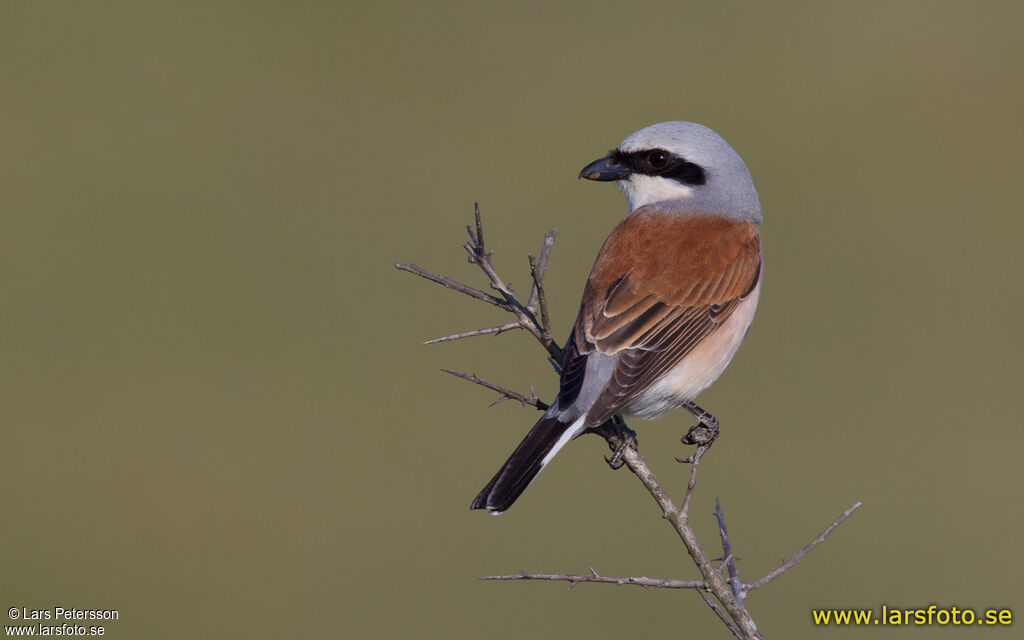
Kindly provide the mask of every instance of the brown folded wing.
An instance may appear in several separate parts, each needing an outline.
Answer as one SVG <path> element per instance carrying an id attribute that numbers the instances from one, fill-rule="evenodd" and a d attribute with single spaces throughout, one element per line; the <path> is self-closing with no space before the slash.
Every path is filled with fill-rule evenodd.
<path id="1" fill-rule="evenodd" d="M 612 416 L 669 371 L 704 338 L 721 325 L 758 282 L 761 263 L 760 241 L 756 226 L 715 216 L 668 214 L 649 206 L 626 217 L 605 241 L 588 281 L 574 331 L 573 351 L 581 357 L 593 351 L 617 357 L 614 373 L 588 412 L 588 423 L 599 424 Z M 566 368 L 572 368 L 572 359 L 567 357 Z"/>

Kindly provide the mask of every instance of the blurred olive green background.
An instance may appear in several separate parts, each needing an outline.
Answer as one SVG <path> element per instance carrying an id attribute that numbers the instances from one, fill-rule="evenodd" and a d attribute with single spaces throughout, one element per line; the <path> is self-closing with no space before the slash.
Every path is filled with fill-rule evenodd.
<path id="1" fill-rule="evenodd" d="M 622 637 L 729 637 L 693 592 L 539 583 L 480 583 L 477 576 L 525 570 L 681 577 L 697 573 L 637 480 L 603 465 L 604 442 L 585 437 L 566 449 L 507 515 L 492 519 L 467 507 L 537 415 L 438 371 L 453 366 L 550 399 L 556 383 L 538 348 L 520 333 L 424 347 L 423 339 L 506 321 L 497 311 L 392 268 L 406 260 L 482 285 L 458 246 L 479 199 L 496 265 L 521 291 L 528 284 L 526 258 L 552 225 L 560 232 L 550 263 L 549 298 L 559 339 L 564 339 L 593 256 L 626 207 L 615 187 L 576 180 L 576 171 L 638 128 L 670 118 L 699 121 L 721 132 L 746 159 L 763 198 L 766 277 L 755 327 L 729 370 L 701 401 L 722 420 L 724 434 L 705 462 L 694 507 L 699 535 L 714 549 L 713 503 L 721 497 L 743 575 L 750 580 L 775 567 L 857 499 L 865 506 L 795 570 L 750 597 L 747 603 L 768 637 L 862 637 L 865 629 L 812 628 L 813 607 L 1022 607 L 1021 433 L 1024 122 L 1024 10 L 1020 3 L 588 3 L 205 3 L 9 2 L 0 4 L 0 492 L 0 606 L 118 608 L 108 637 Z M 671 461 L 691 418 L 677 413 L 654 423 L 636 422 L 642 450 L 662 480 L 681 496 L 685 470 Z M 942 637 L 1010 637 L 1013 628 L 931 629 Z M 876 627 L 871 637 L 906 637 L 908 630 Z"/>

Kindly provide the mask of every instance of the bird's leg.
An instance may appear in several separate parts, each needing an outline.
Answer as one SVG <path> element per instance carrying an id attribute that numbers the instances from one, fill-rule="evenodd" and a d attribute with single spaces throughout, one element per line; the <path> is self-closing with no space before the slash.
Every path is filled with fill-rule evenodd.
<path id="1" fill-rule="evenodd" d="M 709 449 L 718 436 L 719 432 L 719 422 L 714 416 L 692 401 L 687 401 L 682 405 L 698 419 L 698 424 L 693 426 L 681 440 L 682 444 L 696 445 L 699 451 L 685 459 L 676 459 L 682 463 L 688 463 L 693 462 L 694 456 L 701 455 Z"/>
<path id="2" fill-rule="evenodd" d="M 611 468 L 616 470 L 622 467 L 624 463 L 622 459 L 627 448 L 638 449 L 638 442 L 635 432 L 628 427 L 620 416 L 616 415 L 613 419 L 595 427 L 588 428 L 587 432 L 593 433 L 605 438 L 613 452 L 611 458 L 606 457 L 605 460 Z"/>

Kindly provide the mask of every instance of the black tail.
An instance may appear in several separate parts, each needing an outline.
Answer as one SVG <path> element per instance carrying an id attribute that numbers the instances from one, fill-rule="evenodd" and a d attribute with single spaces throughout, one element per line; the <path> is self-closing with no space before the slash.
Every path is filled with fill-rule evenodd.
<path id="1" fill-rule="evenodd" d="M 553 454 L 565 444 L 571 436 L 568 432 L 576 425 L 561 422 L 554 416 L 545 415 L 531 430 L 496 474 L 473 501 L 470 509 L 486 509 L 496 515 L 507 510 L 522 493 L 543 468 L 545 457 Z"/>

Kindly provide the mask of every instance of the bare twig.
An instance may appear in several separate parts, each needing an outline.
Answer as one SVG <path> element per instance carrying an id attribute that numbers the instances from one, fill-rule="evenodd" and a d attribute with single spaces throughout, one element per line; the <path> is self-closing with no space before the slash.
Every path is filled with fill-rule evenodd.
<path id="1" fill-rule="evenodd" d="M 467 228 L 471 240 L 464 244 L 470 262 L 477 265 L 487 276 L 491 283 L 491 287 L 501 293 L 508 306 L 508 310 L 516 315 L 522 327 L 530 332 L 545 348 L 551 356 L 560 362 L 562 358 L 562 350 L 554 341 L 549 330 L 537 319 L 536 315 L 527 305 L 523 305 L 514 294 L 513 288 L 502 279 L 494 268 L 491 260 L 492 252 L 487 251 L 484 243 L 482 223 L 478 203 L 474 203 L 474 211 L 476 230 Z M 538 291 L 538 299 L 544 296 L 542 284 L 535 276 L 533 285 Z M 553 244 L 553 234 L 550 240 Z"/>
<path id="2" fill-rule="evenodd" d="M 727 568 L 729 578 L 729 582 L 734 596 L 742 603 L 745 597 L 745 593 L 743 589 L 743 584 L 738 575 L 735 557 L 732 552 L 732 549 L 724 517 L 719 499 L 716 497 L 715 515 L 718 523 L 720 536 L 722 543 L 723 552 L 725 556 L 723 561 Z"/>
<path id="3" fill-rule="evenodd" d="M 687 513 L 678 508 L 650 470 L 645 461 L 635 449 L 626 448 L 623 453 L 623 459 L 628 468 L 638 477 L 661 508 L 663 517 L 673 526 L 704 579 L 708 585 L 708 589 L 719 601 L 740 632 L 739 637 L 746 639 L 758 639 L 762 638 L 753 619 L 739 600 L 736 599 L 726 581 L 708 557 L 690 525 Z M 695 472 L 691 469 L 691 482 L 695 483 Z"/>
<path id="4" fill-rule="evenodd" d="M 466 227 L 470 239 L 463 246 L 468 255 L 469 262 L 478 266 L 488 278 L 491 287 L 502 295 L 496 296 L 439 274 L 434 273 L 410 263 L 395 263 L 396 268 L 412 273 L 498 307 L 515 315 L 518 327 L 529 331 L 544 347 L 551 358 L 558 362 L 562 360 L 562 350 L 552 337 L 546 320 L 539 320 L 532 308 L 519 301 L 510 285 L 506 283 L 495 270 L 491 260 L 492 252 L 487 251 L 484 241 L 483 227 L 478 204 L 474 205 L 475 227 Z M 533 278 L 532 290 L 536 288 L 538 300 L 544 297 L 542 280 L 551 246 L 554 241 L 554 230 L 547 233 Z M 445 341 L 492 332 L 487 330 L 480 333 L 454 334 L 436 341 Z M 546 319 L 546 300 L 542 312 Z"/>
<path id="5" fill-rule="evenodd" d="M 537 311 L 539 298 L 541 292 L 543 279 L 546 273 L 547 263 L 557 232 L 553 227 L 545 235 L 541 250 L 534 266 L 531 255 L 531 270 L 534 282 L 526 307 L 532 311 Z"/>
<path id="6" fill-rule="evenodd" d="M 734 636 L 739 640 L 744 640 L 739 629 L 736 626 L 721 610 L 717 604 L 702 590 L 697 590 L 698 594 L 704 601 L 720 619 Z"/>
<path id="7" fill-rule="evenodd" d="M 624 585 L 633 585 L 650 588 L 696 589 L 701 590 L 707 588 L 707 584 L 700 580 L 683 580 L 641 577 L 625 577 L 601 576 L 591 569 L 591 573 L 578 575 L 521 572 L 517 574 L 486 576 L 479 578 L 483 580 L 528 580 L 565 581 L 573 584 L 591 582 Z"/>
<path id="8" fill-rule="evenodd" d="M 543 337 L 547 340 L 552 340 L 550 325 L 550 321 L 548 315 L 546 298 L 542 284 L 543 275 L 542 275 L 538 260 L 532 256 L 528 256 L 531 268 L 531 273 L 533 280 L 533 290 L 537 292 L 537 299 L 539 302 L 539 310 L 538 312 L 542 327 L 542 331 Z"/>
<path id="9" fill-rule="evenodd" d="M 831 534 L 833 530 L 837 527 L 863 504 L 858 501 L 844 512 L 823 531 L 791 558 L 783 562 L 781 566 L 761 578 L 750 583 L 743 584 L 745 591 L 750 591 L 758 588 L 766 584 L 797 564 L 812 550 L 822 542 Z"/>
<path id="10" fill-rule="evenodd" d="M 481 268 L 491 281 L 492 288 L 500 292 L 513 309 L 517 308 L 522 311 L 526 311 L 516 298 L 511 286 L 506 284 L 497 273 L 492 264 L 491 260 L 492 252 L 486 251 L 483 234 L 481 217 L 478 203 L 474 204 L 474 209 L 476 228 L 475 234 L 472 228 L 466 227 L 470 240 L 463 245 L 467 252 L 469 261 Z"/>
<path id="11" fill-rule="evenodd" d="M 445 276 L 433 273 L 414 264 L 410 263 L 395 263 L 395 268 L 415 274 L 449 288 L 494 305 L 507 311 L 513 311 L 508 302 L 480 290 L 450 279 Z"/>
<path id="12" fill-rule="evenodd" d="M 485 387 L 498 392 L 503 395 L 490 406 L 492 406 L 508 399 L 516 400 L 520 402 L 524 405 L 530 405 L 535 407 L 540 410 L 546 410 L 549 406 L 538 398 L 532 389 L 529 397 L 492 382 L 480 378 L 474 375 L 448 369 L 441 370 L 449 374 Z"/>
<path id="13" fill-rule="evenodd" d="M 449 335 L 423 342 L 422 344 L 433 344 L 457 340 L 465 338 L 491 334 L 500 334 L 506 331 L 523 328 L 519 321 L 498 326 L 468 331 Z"/>
<path id="14" fill-rule="evenodd" d="M 692 496 L 696 485 L 698 467 L 701 458 L 705 450 L 703 446 L 698 446 L 690 457 L 684 460 L 676 459 L 679 462 L 684 463 L 689 462 L 691 465 L 691 470 L 681 510 L 683 517 L 688 517 L 688 514 Z"/>

